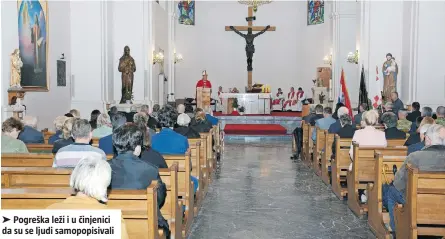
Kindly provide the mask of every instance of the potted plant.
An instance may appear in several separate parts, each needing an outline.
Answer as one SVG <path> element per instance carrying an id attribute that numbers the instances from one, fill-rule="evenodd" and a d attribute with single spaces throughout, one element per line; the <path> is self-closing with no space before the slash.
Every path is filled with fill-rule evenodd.
<path id="1" fill-rule="evenodd" d="M 238 99 L 236 98 L 235 97 L 232 103 L 232 105 L 233 111 L 237 111 L 239 106 L 238 103 Z"/>
<path id="2" fill-rule="evenodd" d="M 245 109 L 245 108 L 246 107 L 242 106 L 238 108 L 238 110 L 240 114 L 240 115 L 244 115 Z"/>

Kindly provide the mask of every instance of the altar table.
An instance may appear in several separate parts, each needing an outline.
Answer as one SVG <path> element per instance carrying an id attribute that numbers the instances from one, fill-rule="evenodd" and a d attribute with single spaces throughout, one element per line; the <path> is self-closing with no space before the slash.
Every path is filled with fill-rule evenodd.
<path id="1" fill-rule="evenodd" d="M 222 100 L 222 114 L 228 114 L 232 113 L 233 109 L 232 104 L 234 98 L 238 99 L 238 107 L 244 106 L 245 110 L 244 114 L 270 114 L 271 110 L 270 109 L 270 101 L 271 97 L 270 93 L 221 93 L 220 97 Z"/>

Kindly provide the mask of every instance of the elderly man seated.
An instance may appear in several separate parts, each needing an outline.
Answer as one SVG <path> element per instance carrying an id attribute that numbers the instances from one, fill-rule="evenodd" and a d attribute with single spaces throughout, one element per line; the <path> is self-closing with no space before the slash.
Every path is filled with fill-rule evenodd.
<path id="1" fill-rule="evenodd" d="M 99 148 L 103 150 L 106 154 L 114 154 L 116 153 L 113 146 L 112 141 L 112 134 L 109 135 L 101 138 L 100 137 L 99 144 Z M 115 130 L 123 125 L 125 125 L 127 121 L 126 117 L 122 112 L 118 112 L 111 117 L 111 122 L 113 131 Z"/>
<path id="2" fill-rule="evenodd" d="M 325 107 L 323 111 L 323 114 L 324 118 L 320 119 L 317 120 L 315 124 L 316 127 L 323 130 L 328 130 L 330 126 L 334 123 L 335 123 L 335 119 L 333 118 L 332 117 L 332 108 L 328 107 Z M 312 140 L 315 141 L 316 141 L 316 130 L 315 127 L 312 133 Z"/>
<path id="3" fill-rule="evenodd" d="M 51 205 L 46 209 L 57 210 L 63 209 L 76 210 L 105 210 L 109 209 L 105 203 L 108 201 L 107 193 L 107 189 L 110 184 L 111 180 L 112 169 L 106 161 L 102 160 L 102 158 L 97 156 L 89 155 L 89 156 L 82 158 L 71 173 L 70 182 L 70 186 L 76 194 L 67 198 L 63 201 Z M 121 219 L 121 239 L 129 239 L 126 226 L 124 219 Z"/>
<path id="4" fill-rule="evenodd" d="M 106 156 L 103 150 L 92 146 L 89 144 L 92 138 L 92 132 L 90 123 L 85 119 L 75 119 L 73 123 L 72 130 L 72 135 L 74 139 L 74 143 L 59 149 L 54 159 L 53 167 L 75 167 L 79 161 L 83 158 L 91 155 L 95 157 L 100 157 L 104 160 L 106 160 Z"/>
<path id="5" fill-rule="evenodd" d="M 12 117 L 5 120 L 2 124 L 1 149 L 2 154 L 3 153 L 28 153 L 28 150 L 26 146 L 22 141 L 17 139 L 18 136 L 21 130 L 23 130 L 23 123 L 16 119 Z"/>
<path id="6" fill-rule="evenodd" d="M 62 138 L 62 130 L 65 120 L 69 118 L 65 116 L 58 116 L 54 121 L 55 130 L 55 134 L 50 136 L 48 140 L 48 144 L 54 144 L 54 142 Z"/>
<path id="7" fill-rule="evenodd" d="M 109 161 L 113 174 L 112 173 L 111 188 L 114 189 L 138 189 L 136 190 L 146 189 L 151 184 L 153 180 L 157 180 L 158 184 L 157 196 L 158 208 L 158 226 L 163 229 L 169 239 L 170 232 L 168 223 L 162 216 L 160 210 L 165 203 L 166 193 L 166 187 L 160 177 L 158 167 L 146 161 L 140 159 L 139 157 L 142 151 L 142 143 L 144 140 L 144 134 L 136 124 L 128 124 L 115 129 L 113 133 L 113 145 L 118 153 L 113 159 Z"/>
<path id="8" fill-rule="evenodd" d="M 179 115 L 177 121 L 177 127 L 173 130 L 176 132 L 188 138 L 200 138 L 200 136 L 199 132 L 195 131 L 193 128 L 189 127 L 189 124 L 191 120 L 189 116 L 186 114 L 183 113 Z"/>
<path id="9" fill-rule="evenodd" d="M 436 124 L 443 125 L 441 126 L 445 126 L 445 108 L 444 106 L 440 106 L 436 109 L 436 113 L 437 119 L 435 120 Z"/>
<path id="10" fill-rule="evenodd" d="M 406 133 L 398 129 L 397 128 L 397 118 L 395 114 L 391 112 L 387 112 L 382 115 L 381 120 L 382 120 L 385 127 L 385 135 L 386 139 L 406 139 Z"/>
<path id="11" fill-rule="evenodd" d="M 409 154 L 404 163 L 395 175 L 393 183 L 389 184 L 384 184 L 382 188 L 382 198 L 383 206 L 388 210 L 390 218 L 390 225 L 393 231 L 393 235 L 395 235 L 396 230 L 394 218 L 394 209 L 397 204 L 405 204 L 405 196 L 408 177 L 408 171 L 407 166 L 409 163 L 412 167 L 417 168 L 421 171 L 444 171 L 445 159 L 444 155 L 445 153 L 445 127 L 437 124 L 429 127 L 425 134 L 425 146 L 422 150 Z"/>
<path id="12" fill-rule="evenodd" d="M 351 117 L 347 114 L 343 114 L 339 116 L 339 119 L 341 126 L 340 130 L 336 133 L 340 138 L 351 138 L 353 137 L 356 130 L 357 129 L 353 126 L 352 125 L 352 121 Z M 334 141 L 332 147 L 332 155 L 335 156 L 336 152 L 336 148 L 335 146 L 336 142 L 334 137 Z"/>
<path id="13" fill-rule="evenodd" d="M 328 132 L 331 133 L 335 134 L 342 128 L 340 120 L 339 119 L 334 123 L 329 126 Z M 349 109 L 343 106 L 337 110 L 337 117 L 340 118 L 341 116 L 346 114 L 347 116 L 349 113 Z"/>
<path id="14" fill-rule="evenodd" d="M 409 132 L 411 128 L 412 124 L 412 122 L 406 119 L 408 113 L 406 109 L 403 108 L 399 110 L 398 114 L 397 129 L 398 129 L 405 132 Z"/>
<path id="15" fill-rule="evenodd" d="M 420 138 L 418 143 L 412 144 L 408 146 L 408 155 L 414 152 L 416 152 L 422 150 L 425 146 L 425 141 L 424 143 L 425 138 L 425 134 L 430 127 L 434 125 L 435 124 L 425 124 L 421 126 L 420 126 L 418 130 L 419 132 L 419 136 Z"/>
<path id="16" fill-rule="evenodd" d="M 23 119 L 24 129 L 20 133 L 18 137 L 18 139 L 22 141 L 26 144 L 27 143 L 44 143 L 44 138 L 43 133 L 37 130 L 37 118 L 32 116 L 25 116 Z"/>

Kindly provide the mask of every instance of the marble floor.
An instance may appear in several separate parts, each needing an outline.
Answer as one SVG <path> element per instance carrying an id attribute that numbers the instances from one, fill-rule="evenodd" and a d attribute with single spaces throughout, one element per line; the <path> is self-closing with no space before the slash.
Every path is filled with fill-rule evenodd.
<path id="1" fill-rule="evenodd" d="M 315 174 L 298 160 L 294 161 L 289 158 L 291 151 L 291 145 L 287 142 L 265 142 L 261 143 L 226 143 L 218 168 L 201 209 L 194 223 L 189 239 L 217 239 L 221 238 L 248 239 L 321 238 L 375 238 L 369 229 L 366 220 L 361 220 L 354 216 L 345 203 L 337 199 L 331 191 L 330 187 L 325 185 Z"/>

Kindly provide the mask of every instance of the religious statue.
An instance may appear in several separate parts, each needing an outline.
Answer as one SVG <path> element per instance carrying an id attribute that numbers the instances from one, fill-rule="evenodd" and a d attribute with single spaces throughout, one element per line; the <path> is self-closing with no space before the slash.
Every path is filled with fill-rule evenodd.
<path id="1" fill-rule="evenodd" d="M 322 91 L 319 95 L 319 98 L 320 104 L 323 104 L 324 101 L 326 96 Z"/>
<path id="2" fill-rule="evenodd" d="M 119 59 L 119 62 L 118 71 L 122 73 L 122 96 L 120 102 L 121 103 L 126 103 L 124 102 L 129 101 L 131 102 L 133 96 L 132 94 L 134 75 L 135 70 L 136 72 L 136 67 L 134 59 L 130 56 L 130 48 L 127 46 L 124 47 L 124 52 L 123 56 Z"/>
<path id="3" fill-rule="evenodd" d="M 384 82 L 383 92 L 383 96 L 386 100 L 390 100 L 391 98 L 391 93 L 397 91 L 397 82 L 398 66 L 394 58 L 390 52 L 386 56 L 386 60 L 383 64 L 382 70 L 383 74 Z"/>
<path id="4" fill-rule="evenodd" d="M 11 67 L 11 71 L 10 88 L 15 88 L 20 89 L 22 88 L 20 84 L 21 80 L 21 68 L 23 67 L 23 63 L 20 57 L 20 51 L 19 49 L 15 49 L 13 53 L 12 53 L 10 57 Z"/>
<path id="5" fill-rule="evenodd" d="M 261 31 L 257 33 L 253 34 L 252 32 L 252 28 L 250 27 L 248 28 L 248 32 L 249 33 L 245 34 L 237 30 L 234 26 L 230 26 L 230 29 L 245 39 L 246 43 L 245 52 L 246 50 L 247 62 L 248 66 L 247 67 L 247 71 L 251 71 L 253 70 L 252 65 L 252 61 L 253 55 L 255 52 L 255 48 L 253 43 L 255 38 L 260 35 L 267 31 L 270 27 L 270 25 L 268 25 Z"/>

